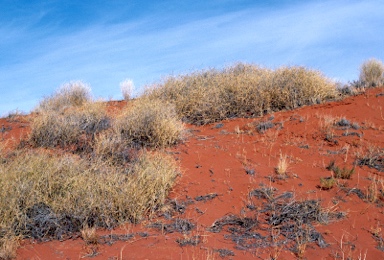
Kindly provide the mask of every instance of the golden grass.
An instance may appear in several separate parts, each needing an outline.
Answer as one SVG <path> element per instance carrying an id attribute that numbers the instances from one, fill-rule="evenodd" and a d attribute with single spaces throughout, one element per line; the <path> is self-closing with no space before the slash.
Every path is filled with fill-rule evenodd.
<path id="1" fill-rule="evenodd" d="M 165 103 L 161 100 L 155 99 L 140 98 L 134 102 L 132 107 L 128 107 L 121 112 L 116 118 L 113 125 L 114 132 L 128 145 L 132 147 L 141 147 L 145 146 L 150 147 L 164 147 L 175 144 L 181 140 L 182 140 L 184 127 L 182 123 L 177 115 L 173 105 Z"/>
<path id="2" fill-rule="evenodd" d="M 31 132 L 29 138 L 31 145 L 43 147 L 52 147 L 59 146 L 64 147 L 68 145 L 79 143 L 79 139 L 84 135 L 89 138 L 93 138 L 94 134 L 108 128 L 110 125 L 110 120 L 106 113 L 106 105 L 101 102 L 87 102 L 80 106 L 68 107 L 66 109 L 59 112 L 54 110 L 44 110 L 34 117 L 31 127 Z"/>
<path id="3" fill-rule="evenodd" d="M 59 111 L 63 110 L 68 107 L 77 106 L 81 106 L 85 103 L 91 101 L 91 91 L 90 86 L 80 81 L 72 81 L 65 84 L 60 87 L 52 96 L 44 98 L 40 103 L 36 110 L 37 112 L 48 111 Z"/>
<path id="4" fill-rule="evenodd" d="M 283 109 L 291 109 L 305 105 L 317 103 L 337 97 L 336 84 L 324 76 L 320 72 L 302 67 L 283 67 L 276 70 L 272 70 L 249 64 L 240 63 L 220 70 L 212 69 L 199 71 L 184 75 L 169 77 L 163 82 L 148 89 L 144 95 L 175 104 L 176 110 L 180 117 L 186 122 L 201 125 L 210 123 L 233 117 L 250 117 L 259 116 L 271 111 L 275 111 Z"/>
<path id="5" fill-rule="evenodd" d="M 320 188 L 324 190 L 328 190 L 332 188 L 333 188 L 333 187 L 336 183 L 336 179 L 332 177 L 323 177 L 321 178 L 320 179 Z"/>
<path id="6" fill-rule="evenodd" d="M 360 81 L 363 82 L 366 87 L 376 87 L 384 84 L 384 64 L 379 60 L 373 58 L 366 61 L 361 65 L 360 70 Z"/>
<path id="7" fill-rule="evenodd" d="M 94 227 L 88 227 L 88 225 L 84 225 L 86 226 L 82 228 L 80 232 L 82 238 L 87 245 L 90 244 L 96 245 L 98 242 L 98 236 L 96 232 L 96 228 Z"/>
<path id="8" fill-rule="evenodd" d="M 99 227 L 112 227 L 127 221 L 140 221 L 145 215 L 150 214 L 161 206 L 178 173 L 177 169 L 172 159 L 162 154 L 144 154 L 136 161 L 127 167 L 113 167 L 98 160 L 89 161 L 73 155 L 53 156 L 45 152 L 29 151 L 23 151 L 9 159 L 4 163 L 0 164 L 0 187 L 0 231 L 4 232 L 27 236 L 57 236 L 56 226 L 65 230 L 78 231 L 84 223 Z M 66 227 L 60 227 L 62 218 L 66 219 Z M 48 225 L 50 218 L 54 220 L 53 228 Z M 49 216 L 36 215 L 36 211 Z M 46 219 L 44 223 L 39 223 L 42 219 Z"/>
<path id="9" fill-rule="evenodd" d="M 275 171 L 277 175 L 281 177 L 285 177 L 287 175 L 287 171 L 289 167 L 289 163 L 287 155 L 280 154 L 279 162 L 278 163 L 276 167 L 275 166 Z"/>
<path id="10" fill-rule="evenodd" d="M 6 238 L 0 238 L 0 260 L 10 260 L 16 258 L 16 251 L 19 245 L 19 242 L 17 238 L 15 237 L 8 238 L 10 237 Z"/>

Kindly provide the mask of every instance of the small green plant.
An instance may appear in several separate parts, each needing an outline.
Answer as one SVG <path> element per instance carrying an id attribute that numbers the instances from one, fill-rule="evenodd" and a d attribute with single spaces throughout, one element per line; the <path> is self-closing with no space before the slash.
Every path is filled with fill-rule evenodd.
<path id="1" fill-rule="evenodd" d="M 355 167 L 349 169 L 346 167 L 341 168 L 337 166 L 336 165 L 334 160 L 332 160 L 326 168 L 328 170 L 332 171 L 333 173 L 334 178 L 341 179 L 351 179 L 351 178 L 355 171 Z"/>
<path id="2" fill-rule="evenodd" d="M 376 87 L 382 85 L 384 82 L 384 64 L 379 60 L 373 58 L 366 61 L 361 65 L 360 72 L 360 81 L 364 82 L 365 86 L 368 87 Z"/>
<path id="3" fill-rule="evenodd" d="M 324 177 L 320 178 L 320 188 L 324 190 L 328 190 L 332 189 L 335 184 L 336 184 L 336 180 L 332 177 Z"/>

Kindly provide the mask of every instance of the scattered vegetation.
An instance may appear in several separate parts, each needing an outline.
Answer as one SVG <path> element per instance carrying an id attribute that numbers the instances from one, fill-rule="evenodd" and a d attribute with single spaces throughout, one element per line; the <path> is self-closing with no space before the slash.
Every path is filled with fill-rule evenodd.
<path id="1" fill-rule="evenodd" d="M 316 242 L 322 248 L 328 246 L 320 233 L 314 228 L 313 223 L 321 223 L 325 224 L 334 219 L 338 219 L 343 217 L 345 213 L 337 212 L 330 212 L 322 208 L 319 201 L 315 200 L 310 200 L 296 201 L 292 192 L 288 192 L 275 196 L 273 189 L 263 188 L 250 191 L 250 200 L 256 204 L 262 204 L 257 207 L 248 207 L 251 213 L 257 211 L 256 215 L 249 217 L 243 217 L 231 214 L 215 221 L 209 230 L 216 233 L 221 231 L 226 227 L 228 227 L 225 231 L 229 233 L 223 238 L 230 240 L 236 244 L 236 248 L 240 250 L 254 251 L 260 248 L 272 247 L 273 248 L 284 248 L 293 251 L 297 256 L 302 256 L 307 244 Z M 252 199 L 257 196 L 257 200 Z"/>
<path id="2" fill-rule="evenodd" d="M 49 149 L 20 149 L 7 155 L 0 153 L 0 259 L 14 259 L 19 238 L 28 237 L 40 240 L 69 238 L 75 233 L 80 233 L 87 245 L 97 245 L 100 239 L 95 232 L 97 227 L 110 228 L 125 222 L 137 222 L 161 209 L 178 173 L 177 167 L 171 158 L 152 149 L 170 146 L 182 141 L 184 137 L 184 122 L 201 125 L 235 117 L 251 117 L 260 116 L 270 112 L 290 109 L 334 99 L 341 93 L 347 93 L 350 89 L 337 90 L 336 84 L 319 72 L 302 67 L 283 67 L 273 70 L 249 64 L 240 63 L 220 70 L 214 69 L 204 70 L 167 78 L 162 82 L 150 88 L 140 98 L 132 99 L 133 83 L 130 79 L 120 83 L 123 98 L 130 103 L 117 115 L 110 116 L 105 103 L 92 100 L 90 87 L 79 80 L 64 85 L 51 96 L 44 98 L 35 110 L 27 143 L 33 148 L 65 148 L 57 155 Z M 250 201 L 257 196 L 263 205 L 247 207 L 252 215 L 257 208 L 260 215 L 249 217 L 230 215 L 216 221 L 210 230 L 217 233 L 229 225 L 225 239 L 231 239 L 239 250 L 251 250 L 266 246 L 287 248 L 302 258 L 307 244 L 315 242 L 321 247 L 328 245 L 313 226 L 314 222 L 326 223 L 332 219 L 343 217 L 343 213 L 331 213 L 321 208 L 319 200 L 295 201 L 293 193 L 287 192 L 277 196 L 274 189 L 261 189 L 250 191 Z M 362 64 L 359 82 L 354 87 L 374 87 L 384 83 L 384 67 L 381 62 L 373 59 Z M 157 222 L 149 226 L 165 233 L 179 232 L 186 235 L 196 226 L 191 221 L 172 217 L 172 222 L 167 224 Z M 330 189 L 337 183 L 335 178 L 350 179 L 355 169 L 338 168 L 333 160 L 327 168 L 333 172 L 333 177 L 320 179 L 320 187 L 325 190 Z M 384 171 L 383 149 L 370 149 L 366 154 L 358 157 L 356 163 Z M 359 124 L 352 124 L 346 119 L 324 118 L 323 129 L 327 139 L 334 140 L 333 127 L 359 129 Z M 374 179 L 367 189 L 366 200 L 376 202 L 384 193 L 377 186 L 378 182 Z M 281 154 L 275 172 L 281 177 L 286 177 L 289 162 L 286 155 Z M 201 242 L 199 235 L 177 240 L 180 246 L 196 245 Z M 276 125 L 269 120 L 255 125 L 257 131 L 261 133 Z M 186 205 L 174 201 L 170 204 L 174 212 L 184 212 Z M 206 201 L 216 198 L 218 193 L 196 196 L 195 201 Z M 233 251 L 219 248 L 220 256 L 234 256 Z M 22 115 L 9 115 L 9 120 L 15 120 Z M 247 174 L 254 175 L 254 170 L 246 168 Z M 128 240 L 132 236 L 120 237 Z"/>
<path id="3" fill-rule="evenodd" d="M 384 149 L 371 146 L 368 149 L 364 154 L 357 154 L 357 157 L 356 164 L 360 166 L 364 166 L 365 165 L 371 168 L 373 168 L 381 172 L 384 172 Z"/>

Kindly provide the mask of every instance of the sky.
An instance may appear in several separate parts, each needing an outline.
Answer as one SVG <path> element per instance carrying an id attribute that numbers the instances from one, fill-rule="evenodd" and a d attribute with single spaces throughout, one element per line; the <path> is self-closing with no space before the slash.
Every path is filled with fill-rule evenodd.
<path id="1" fill-rule="evenodd" d="M 122 99 L 119 83 L 126 79 L 131 79 L 135 86 L 135 95 L 139 95 L 145 87 L 159 82 L 166 77 L 214 67 L 219 69 L 240 62 L 250 63 L 272 68 L 298 65 L 321 71 L 328 77 L 344 83 L 358 79 L 360 65 L 368 59 L 375 58 L 384 61 L 384 0 L 331 0 L 327 1 L 309 0 L 272 0 L 268 1 L 248 0 L 127 0 L 91 1 L 65 0 L 61 1 L 47 0 L 0 0 L 0 117 L 16 110 L 28 113 L 35 108 L 43 98 L 53 94 L 63 84 L 75 80 L 80 80 L 90 85 L 95 98 L 112 99 Z"/>

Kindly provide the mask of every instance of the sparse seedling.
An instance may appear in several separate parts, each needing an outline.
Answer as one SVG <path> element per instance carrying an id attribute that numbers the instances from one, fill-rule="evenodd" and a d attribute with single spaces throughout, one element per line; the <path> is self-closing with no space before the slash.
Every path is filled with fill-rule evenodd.
<path id="1" fill-rule="evenodd" d="M 82 238 L 87 245 L 91 244 L 94 245 L 98 244 L 98 236 L 96 232 L 96 228 L 94 227 L 89 227 L 86 225 L 80 232 Z"/>
<path id="2" fill-rule="evenodd" d="M 351 178 L 355 171 L 355 169 L 354 167 L 350 169 L 349 169 L 345 167 L 341 168 L 335 165 L 335 161 L 333 159 L 326 168 L 328 170 L 332 171 L 333 173 L 333 177 L 339 179 L 351 179 Z"/>
<path id="3" fill-rule="evenodd" d="M 375 203 L 378 199 L 379 192 L 378 192 L 376 179 L 377 178 L 373 177 L 370 184 L 367 189 L 367 200 L 372 203 Z"/>
<path id="4" fill-rule="evenodd" d="M 321 178 L 320 179 L 320 188 L 324 190 L 329 190 L 333 188 L 336 183 L 336 180 L 332 177 L 323 177 Z"/>
<path id="5" fill-rule="evenodd" d="M 278 176 L 283 178 L 287 177 L 287 172 L 289 165 L 289 163 L 287 155 L 280 154 L 280 158 L 278 164 L 275 168 L 275 172 Z"/>

